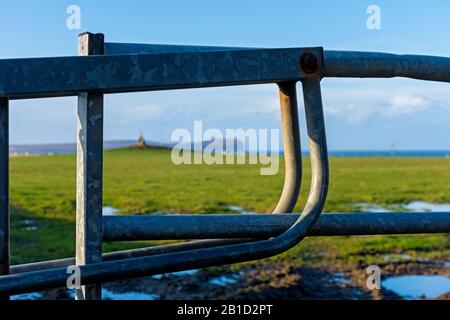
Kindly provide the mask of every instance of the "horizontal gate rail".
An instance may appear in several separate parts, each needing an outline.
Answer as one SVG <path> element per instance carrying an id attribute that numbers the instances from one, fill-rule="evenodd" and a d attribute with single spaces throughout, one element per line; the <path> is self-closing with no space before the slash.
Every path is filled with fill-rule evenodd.
<path id="1" fill-rule="evenodd" d="M 322 48 L 295 48 L 291 49 L 269 49 L 189 53 L 108 55 L 100 56 L 14 59 L 0 60 L 0 97 L 6 96 L 12 99 L 37 98 L 77 95 L 84 92 L 92 91 L 106 93 L 117 93 L 223 86 L 258 84 L 288 81 L 298 81 L 305 78 L 300 62 L 302 56 L 306 53 L 312 53 L 318 56 L 322 56 Z"/>
<path id="2" fill-rule="evenodd" d="M 365 213 L 343 214 L 323 214 L 309 236 L 346 235 L 365 235 L 415 233 L 447 233 L 450 229 L 450 212 L 434 213 L 408 213 Z M 185 251 L 159 254 L 165 247 L 155 247 L 156 252 L 150 252 L 146 249 L 138 249 L 137 254 L 133 255 L 133 250 L 125 251 L 125 253 L 112 253 L 104 255 L 105 262 L 83 266 L 81 268 L 83 284 L 91 284 L 100 281 L 107 281 L 125 279 L 131 277 L 147 276 L 162 273 L 179 271 L 214 265 L 211 260 L 199 260 L 198 255 L 205 256 L 204 252 L 213 252 L 216 248 L 201 248 L 195 251 Z M 0 294 L 12 294 L 63 287 L 67 276 L 65 267 L 50 270 L 20 273 L 0 278 Z M 283 232 L 283 228 L 277 227 L 285 222 L 284 227 L 289 227 L 287 222 L 292 223 L 299 216 L 291 215 L 280 215 L 273 218 L 274 231 Z M 33 265 L 25 266 L 11 267 L 11 273 L 33 269 Z M 54 262 L 53 267 L 67 266 L 71 259 L 65 259 Z M 206 223 L 202 218 L 198 216 L 199 224 Z M 245 219 L 252 215 L 236 216 Z M 264 215 L 268 219 L 275 215 Z M 125 257 L 130 258 L 125 260 L 118 260 Z M 41 262 L 41 267 L 48 266 Z M 277 222 L 275 218 L 279 219 L 283 222 Z M 168 222 L 163 221 L 163 227 Z M 174 219 L 174 217 L 167 217 L 167 219 Z M 162 218 L 157 216 L 156 221 Z M 34 270 L 40 270 L 36 266 Z M 183 260 L 183 264 L 178 263 Z"/>
<path id="3" fill-rule="evenodd" d="M 192 88 L 270 83 L 305 79 L 305 75 L 300 66 L 300 57 L 308 51 L 320 56 L 320 48 L 295 48 L 293 49 L 260 49 L 246 50 L 189 52 L 158 54 L 134 54 L 75 57 L 14 59 L 0 60 L 0 96 L 7 97 L 12 100 L 17 99 L 68 96 L 90 91 L 96 91 L 104 93 L 115 93 Z M 323 76 L 330 77 L 386 78 L 401 77 L 446 82 L 450 82 L 450 58 L 413 55 L 398 55 L 382 53 L 358 52 L 324 51 Z"/>
<path id="4" fill-rule="evenodd" d="M 236 238 L 248 237 L 253 238 L 268 238 L 276 236 L 287 230 L 298 218 L 298 214 L 285 214 L 281 215 L 265 214 L 256 214 L 234 215 L 225 214 L 221 215 L 171 215 L 127 216 L 104 216 L 104 241 L 172 240 L 195 239 Z M 344 213 L 322 214 L 307 236 L 377 235 L 390 234 L 408 234 L 445 233 L 450 231 L 450 212 L 385 212 L 381 213 Z"/>
<path id="5" fill-rule="evenodd" d="M 253 238 L 268 238 L 280 234 L 289 228 L 296 220 L 299 215 L 291 214 L 278 215 L 266 214 L 253 215 L 190 215 L 142 216 L 104 217 L 105 227 L 104 240 L 108 241 L 200 239 L 209 234 L 209 238 L 231 238 L 227 240 L 213 240 L 182 243 L 108 253 L 103 255 L 103 261 L 110 261 L 182 251 L 188 249 L 197 249 L 235 243 L 234 238 L 242 238 L 245 233 Z M 395 212 L 385 212 L 381 213 L 346 213 L 322 214 L 307 237 L 338 236 L 378 235 L 414 234 L 428 234 L 447 233 L 450 229 L 450 212 L 407 212 L 403 213 Z M 57 260 L 12 266 L 10 272 L 13 274 L 65 267 L 75 264 L 75 257 Z M 124 230 L 119 230 L 122 226 Z"/>
<path id="6" fill-rule="evenodd" d="M 243 241 L 250 241 L 250 239 L 222 239 L 218 240 L 204 240 L 176 243 L 172 244 L 155 246 L 143 248 L 127 250 L 106 253 L 102 255 L 102 261 L 110 261 L 155 255 L 177 252 L 188 250 L 222 246 L 222 245 L 239 243 Z M 11 266 L 10 271 L 11 274 L 18 274 L 26 272 L 42 271 L 48 269 L 54 269 L 76 265 L 75 257 L 48 261 L 30 263 L 26 264 Z"/>
<path id="7" fill-rule="evenodd" d="M 123 43 L 119 43 L 105 42 L 105 54 L 110 55 L 137 54 L 150 54 L 173 53 L 189 53 L 208 52 L 223 51 L 256 50 L 261 48 L 234 47 L 214 46 L 200 46 L 178 45 L 156 44 L 145 44 Z"/>
<path id="8" fill-rule="evenodd" d="M 442 82 L 450 82 L 450 58 L 420 55 L 400 55 L 385 53 L 363 52 L 339 51 L 324 51 L 325 77 L 372 78 L 386 78 L 401 77 Z"/>
<path id="9" fill-rule="evenodd" d="M 400 77 L 404 77 L 423 80 L 450 82 L 450 59 L 447 57 L 441 57 L 421 55 L 401 55 L 377 52 L 338 51 L 330 50 L 324 50 L 323 54 L 324 64 L 324 77 L 385 78 Z M 229 51 L 248 50 L 256 48 L 225 47 L 203 46 L 161 45 L 114 43 L 105 43 L 105 54 L 156 53 L 171 53 L 194 52 Z"/>

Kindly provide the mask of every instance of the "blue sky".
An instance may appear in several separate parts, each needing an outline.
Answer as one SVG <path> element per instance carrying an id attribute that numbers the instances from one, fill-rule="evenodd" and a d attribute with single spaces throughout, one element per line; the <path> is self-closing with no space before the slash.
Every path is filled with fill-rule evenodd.
<path id="1" fill-rule="evenodd" d="M 299 1 L 255 1 L 169 1 L 93 1 L 15 0 L 1 3 L 0 8 L 0 58 L 76 55 L 77 33 L 84 31 L 105 33 L 107 41 L 124 42 L 248 46 L 253 47 L 287 47 L 322 46 L 327 49 L 379 51 L 450 56 L 450 0 L 421 1 Z M 403 149 L 450 149 L 450 85 L 403 79 L 324 79 L 322 84 L 329 144 L 329 148 L 334 150 Z M 277 91 L 274 85 L 157 92 L 107 96 L 105 103 L 105 139 L 135 139 L 141 130 L 149 140 L 169 141 L 172 131 L 177 128 L 192 129 L 194 120 L 203 120 L 205 127 L 220 128 L 278 128 L 280 124 Z M 59 98 L 11 102 L 11 143 L 54 143 L 75 141 L 76 98 Z M 381 7 L 381 30 L 370 30 L 366 27 L 367 7 L 372 4 Z M 81 8 L 81 30 L 70 30 L 66 28 L 67 7 L 74 4 Z"/>

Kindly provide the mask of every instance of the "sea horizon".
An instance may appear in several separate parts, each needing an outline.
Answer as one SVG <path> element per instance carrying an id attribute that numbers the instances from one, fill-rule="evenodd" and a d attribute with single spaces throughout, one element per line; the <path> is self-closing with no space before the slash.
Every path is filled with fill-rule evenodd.
<path id="1" fill-rule="evenodd" d="M 337 150 L 329 150 L 329 156 L 334 157 L 432 157 L 439 158 L 450 157 L 450 150 L 431 150 L 409 149 L 389 150 L 375 149 L 371 150 L 345 149 Z M 17 155 L 40 155 L 63 154 L 72 154 L 76 153 L 76 143 L 72 143 L 67 143 L 32 144 L 14 144 L 10 145 L 10 154 Z M 104 142 L 104 150 L 108 150 L 124 148 L 136 144 L 135 140 L 127 139 L 129 140 L 112 140 Z M 169 149 L 174 147 L 174 143 L 147 141 L 147 145 L 155 147 L 165 147 Z M 307 155 L 310 153 L 306 150 L 302 152 L 303 155 Z M 280 155 L 284 154 L 283 150 L 279 151 Z"/>

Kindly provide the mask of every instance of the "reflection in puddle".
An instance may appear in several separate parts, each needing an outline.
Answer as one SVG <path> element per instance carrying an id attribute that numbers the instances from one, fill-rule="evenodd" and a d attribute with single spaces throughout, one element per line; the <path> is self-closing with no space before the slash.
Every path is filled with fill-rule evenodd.
<path id="1" fill-rule="evenodd" d="M 138 301 L 145 300 L 157 300 L 160 296 L 156 294 L 151 294 L 140 292 L 132 292 L 134 291 L 120 293 L 111 291 L 105 288 L 102 288 L 102 300 L 124 300 L 129 301 L 134 300 Z M 75 299 L 75 291 L 73 290 L 68 290 L 67 293 L 70 299 Z"/>
<path id="2" fill-rule="evenodd" d="M 412 260 L 412 257 L 408 254 L 384 254 L 383 257 L 384 261 L 389 261 L 406 260 Z"/>
<path id="3" fill-rule="evenodd" d="M 209 284 L 221 286 L 225 286 L 230 285 L 237 283 L 237 278 L 238 277 L 234 276 L 221 275 L 221 276 L 214 278 L 209 281 Z"/>
<path id="4" fill-rule="evenodd" d="M 375 213 L 380 212 L 387 212 L 390 210 L 388 210 L 383 207 L 379 205 L 367 203 L 355 203 L 355 206 L 362 211 Z"/>
<path id="5" fill-rule="evenodd" d="M 139 292 L 134 292 L 118 293 L 110 291 L 106 289 L 102 289 L 102 298 L 105 300 L 124 300 L 129 301 L 133 300 L 137 301 L 148 300 L 155 300 L 159 298 L 159 295 L 155 294 L 150 294 Z"/>
<path id="6" fill-rule="evenodd" d="M 170 276 L 170 275 L 182 277 L 188 276 L 192 276 L 199 272 L 199 269 L 192 269 L 194 270 L 189 270 L 176 272 L 157 275 L 152 276 L 153 279 L 161 279 L 165 276 Z"/>
<path id="7" fill-rule="evenodd" d="M 432 299 L 446 293 L 450 292 L 450 278 L 438 275 L 408 275 L 404 276 L 387 277 L 382 283 L 383 288 L 394 292 L 405 299 L 417 299 L 421 298 Z"/>
<path id="8" fill-rule="evenodd" d="M 413 201 L 409 203 L 402 205 L 388 205 L 386 208 L 380 205 L 369 203 L 354 203 L 355 206 L 362 211 L 375 213 L 379 212 L 400 211 L 406 210 L 407 211 L 445 212 L 450 212 L 450 203 L 437 204 L 421 201 Z"/>
<path id="9" fill-rule="evenodd" d="M 228 208 L 229 209 L 234 212 L 236 212 L 240 214 L 258 214 L 254 212 L 249 212 L 242 208 L 243 207 L 233 205 L 229 205 Z"/>
<path id="10" fill-rule="evenodd" d="M 406 205 L 404 205 L 404 208 L 410 211 L 418 211 L 439 212 L 443 212 L 450 211 L 450 204 L 446 203 L 442 204 L 436 204 L 420 201 L 413 201 Z"/>
<path id="11" fill-rule="evenodd" d="M 347 279 L 346 275 L 342 273 L 337 273 L 333 275 L 332 281 L 333 283 L 342 284 L 349 284 L 352 282 L 348 279 Z"/>
<path id="12" fill-rule="evenodd" d="M 38 293 L 26 293 L 28 294 L 15 295 L 10 297 L 11 300 L 16 301 L 34 300 L 39 300 L 42 298 L 42 294 Z"/>
<path id="13" fill-rule="evenodd" d="M 34 231 L 38 230 L 38 228 L 35 221 L 30 219 L 25 219 L 20 222 L 21 228 L 27 231 Z"/>

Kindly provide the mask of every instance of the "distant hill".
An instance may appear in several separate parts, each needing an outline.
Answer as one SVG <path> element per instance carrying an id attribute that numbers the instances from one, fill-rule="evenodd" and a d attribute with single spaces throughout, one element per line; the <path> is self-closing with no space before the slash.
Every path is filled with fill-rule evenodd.
<path id="1" fill-rule="evenodd" d="M 38 155 L 61 154 L 76 154 L 76 143 L 64 143 L 62 144 L 41 144 L 19 145 L 10 145 L 10 154 L 15 155 Z M 121 148 L 130 147 L 136 144 L 136 140 L 116 140 L 112 141 L 104 141 L 104 150 L 118 149 Z M 170 144 L 166 144 L 157 142 L 148 141 L 146 142 L 149 147 L 166 148 L 171 148 Z"/>
<path id="2" fill-rule="evenodd" d="M 401 151 L 399 150 L 394 151 L 372 150 L 349 151 L 345 150 L 330 150 L 328 154 L 332 157 L 400 157 L 404 158 L 417 157 L 450 157 L 450 150 L 445 150 L 424 151 L 418 150 Z M 14 156 L 27 155 L 40 155 L 63 154 L 76 154 L 76 143 L 66 143 L 64 144 L 41 144 L 19 145 L 10 145 L 10 154 Z M 118 149 L 123 148 L 136 146 L 136 140 L 115 140 L 104 142 L 104 150 Z M 249 153 L 245 150 L 245 146 L 240 141 L 224 140 L 222 144 L 230 149 L 227 150 L 234 150 L 238 153 Z M 183 144 L 178 146 L 178 148 L 190 149 L 198 152 L 203 150 L 213 141 L 203 141 L 201 145 L 193 144 Z M 146 140 L 146 146 L 150 148 L 163 148 L 172 149 L 178 144 L 175 143 L 166 143 L 150 141 Z M 309 154 L 306 148 L 301 152 L 306 156 Z M 280 155 L 285 154 L 281 149 Z"/>
<path id="3" fill-rule="evenodd" d="M 62 144 L 46 144 L 12 145 L 10 147 L 10 155 L 39 155 L 62 154 L 76 154 L 76 143 L 64 143 Z M 207 146 L 213 142 L 211 141 L 204 141 L 199 146 L 193 143 L 192 145 L 188 144 L 180 145 L 176 143 L 168 143 L 145 140 L 146 147 L 151 148 L 156 148 L 160 149 L 162 148 L 171 149 L 178 145 L 178 148 L 189 149 L 196 151 L 202 151 Z M 137 147 L 137 140 L 113 140 L 113 141 L 104 141 L 104 150 L 109 150 L 130 147 Z M 245 152 L 243 144 L 239 141 L 223 140 L 223 146 L 227 148 L 233 149 L 239 153 Z"/>

